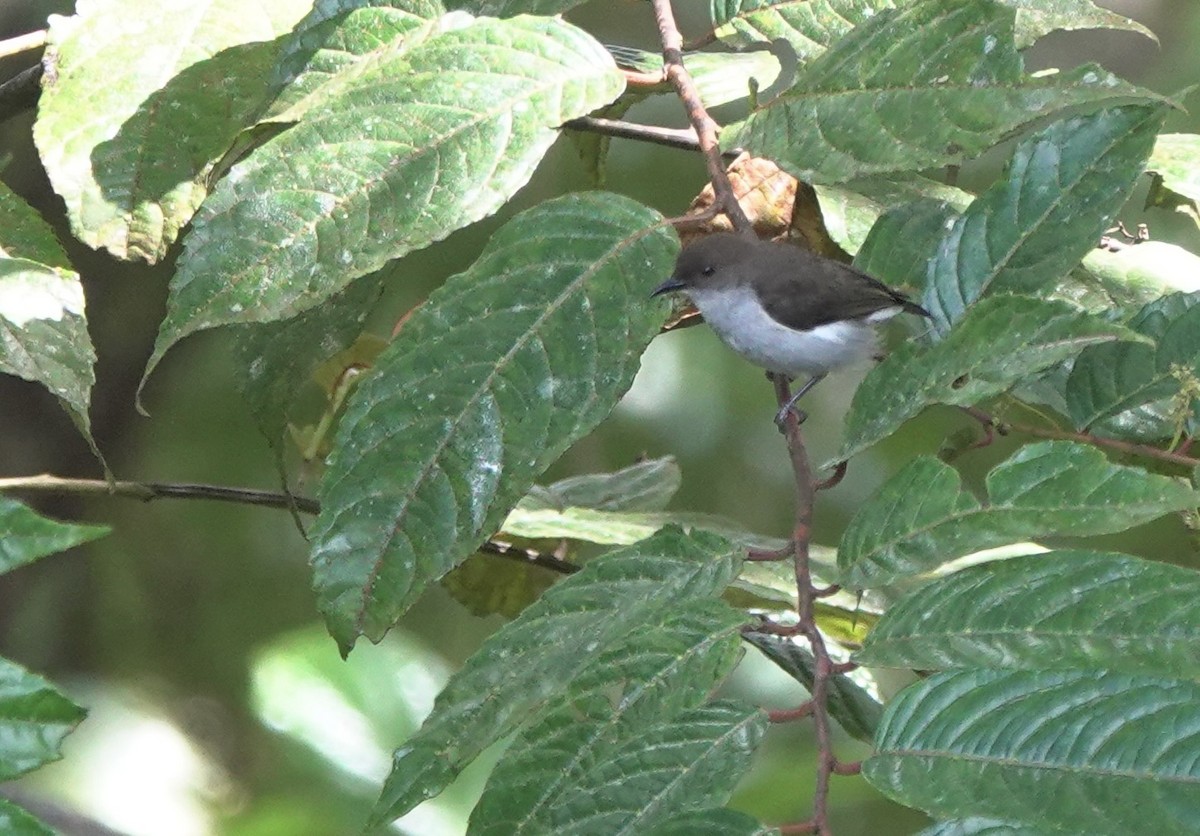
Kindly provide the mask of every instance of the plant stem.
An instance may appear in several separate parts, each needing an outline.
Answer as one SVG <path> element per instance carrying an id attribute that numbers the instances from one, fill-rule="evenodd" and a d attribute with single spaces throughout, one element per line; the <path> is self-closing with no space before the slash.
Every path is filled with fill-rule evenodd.
<path id="1" fill-rule="evenodd" d="M 5 40 L 0 40 L 0 58 L 5 58 L 25 52 L 42 48 L 46 44 L 47 30 L 39 30 L 10 38 Z"/>
<path id="2" fill-rule="evenodd" d="M 671 129 L 597 117 L 585 116 L 564 122 L 564 127 L 575 130 L 601 134 L 614 137 L 647 142 L 677 149 L 694 151 L 699 150 L 700 144 L 693 129 Z"/>

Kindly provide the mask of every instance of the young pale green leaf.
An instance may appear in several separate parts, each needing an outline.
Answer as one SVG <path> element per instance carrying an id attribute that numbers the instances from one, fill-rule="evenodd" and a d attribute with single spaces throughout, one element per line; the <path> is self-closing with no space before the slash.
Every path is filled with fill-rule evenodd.
<path id="1" fill-rule="evenodd" d="M 697 737 L 699 728 L 689 716 L 707 701 L 712 690 L 730 673 L 740 657 L 739 624 L 744 618 L 712 599 L 679 609 L 670 623 L 633 634 L 572 683 L 568 692 L 517 737 L 496 766 L 471 819 L 470 834 L 510 834 L 560 832 L 642 832 L 663 814 L 724 801 L 746 766 L 726 761 L 720 779 L 697 783 L 709 757 L 748 755 L 761 734 L 762 712 L 727 706 L 716 710 L 730 720 Z M 671 738 L 646 759 L 647 770 L 628 760 L 633 752 L 647 753 L 646 739 L 657 734 Z M 604 787 L 618 765 L 625 767 L 613 787 Z M 614 700 L 614 681 L 625 684 L 619 697 Z M 676 796 L 668 805 L 662 795 L 664 790 Z M 729 734 L 738 726 L 751 734 Z M 664 776 L 675 789 L 663 785 Z"/>
<path id="2" fill-rule="evenodd" d="M 879 11 L 912 4 L 907 0 L 811 0 L 804 2 L 793 0 L 711 0 L 711 10 L 717 37 L 733 46 L 744 46 L 783 38 L 791 44 L 802 61 L 816 57 L 852 28 L 867 21 Z M 1016 10 L 1015 30 L 1017 47 L 1024 48 L 1051 31 L 1096 28 L 1124 29 L 1138 32 L 1156 40 L 1152 32 L 1137 22 L 1097 6 L 1090 0 L 1054 0 L 1031 3 L 1026 0 L 999 0 Z"/>
<path id="3" fill-rule="evenodd" d="M 586 33 L 558 19 L 525 17 L 514 20 L 481 19 L 442 33 L 376 63 L 326 102 L 308 111 L 300 124 L 269 141 L 248 158 L 234 166 L 199 213 L 172 282 L 167 313 L 147 369 L 147 376 L 171 345 L 194 331 L 241 322 L 265 322 L 293 316 L 326 301 L 353 280 L 495 211 L 526 182 L 562 124 L 616 98 L 624 84 L 609 54 Z"/>
<path id="4" fill-rule="evenodd" d="M 60 694 L 51 684 L 8 660 L 0 657 L 0 781 L 9 780 L 61 757 L 59 749 L 63 739 L 85 717 L 86 712 Z"/>
<path id="5" fill-rule="evenodd" d="M 1066 441 L 1050 441 L 1026 445 L 987 474 L 987 501 L 983 504 L 962 487 L 955 469 L 930 456 L 917 457 L 891 479 L 859 509 L 844 533 L 837 554 L 844 584 L 853 588 L 878 586 L 925 573 L 955 558 L 1032 538 L 1054 535 L 1089 536 L 1116 532 L 1200 504 L 1200 495 L 1182 481 L 1111 463 L 1099 449 Z"/>
<path id="6" fill-rule="evenodd" d="M 827 230 L 836 243 L 849 253 L 856 254 L 861 248 L 876 222 L 886 211 L 899 208 L 913 202 L 927 201 L 944 203 L 959 211 L 965 210 L 973 198 L 971 193 L 910 173 L 855 178 L 842 185 L 818 185 L 814 187 L 820 203 Z"/>
<path id="7" fill-rule="evenodd" d="M 1200 135 L 1164 133 L 1158 136 L 1146 168 L 1162 178 L 1165 185 L 1172 191 L 1193 201 L 1200 201 Z"/>
<path id="8" fill-rule="evenodd" d="M 879 216 L 855 257 L 854 266 L 891 286 L 917 288 L 924 287 L 930 256 L 961 213 L 954 206 L 938 200 L 925 199 L 900 205 Z"/>
<path id="9" fill-rule="evenodd" d="M 1014 40 L 1014 11 L 989 0 L 924 0 L 896 10 L 883 10 L 852 31 L 801 70 L 793 89 L 726 130 L 722 140 L 772 160 L 805 182 L 839 183 L 859 175 L 925 169 L 957 162 L 983 151 L 1010 133 L 1038 118 L 1071 106 L 1153 97 L 1094 65 L 1055 75 L 1026 77 Z"/>
<path id="10" fill-rule="evenodd" d="M 544 509 L 588 508 L 603 511 L 655 512 L 663 510 L 681 486 L 682 476 L 679 466 L 671 455 L 656 459 L 650 459 L 610 473 L 598 473 L 569 477 L 547 486 L 535 486 L 517 507 L 529 510 Z"/>
<path id="11" fill-rule="evenodd" d="M 1146 306 L 1129 322 L 1132 328 L 1154 340 L 1155 344 L 1121 343 L 1090 347 L 1080 354 L 1067 377 L 1064 392 L 1067 411 L 1076 427 L 1085 428 L 1156 401 L 1172 397 L 1180 392 L 1182 375 L 1200 376 L 1200 292 L 1163 297 Z"/>
<path id="12" fill-rule="evenodd" d="M 1093 316 L 1066 302 L 1003 295 L 986 298 L 975 304 L 942 342 L 927 347 L 912 341 L 901 346 L 868 374 L 855 394 L 847 420 L 845 438 L 838 460 L 845 460 L 882 439 L 931 404 L 971 405 L 1004 391 L 1036 373 L 1077 355 L 1087 346 L 1121 340 L 1147 341 L 1145 337 L 1124 326 Z"/>
<path id="13" fill-rule="evenodd" d="M 701 100 L 710 108 L 748 98 L 752 82 L 756 84 L 760 96 L 768 96 L 767 89 L 778 81 L 781 73 L 780 60 L 765 48 L 741 53 L 684 52 L 684 60 Z M 661 72 L 663 64 L 662 54 L 624 46 L 606 45 L 620 67 L 645 72 Z M 668 83 L 664 80 L 663 87 L 669 89 Z"/>
<path id="14" fill-rule="evenodd" d="M 368 64 L 367 59 L 381 57 L 392 51 L 408 47 L 409 35 L 418 37 L 446 12 L 438 0 L 334 0 L 334 2 L 319 2 L 282 41 L 274 73 L 273 85 L 281 91 L 269 109 L 268 118 L 276 119 L 286 112 L 294 119 L 324 98 L 316 92 L 334 79 L 347 80 L 355 75 L 355 69 Z"/>
<path id="15" fill-rule="evenodd" d="M 648 277 L 668 274 L 677 250 L 677 238 L 657 213 L 622 196 L 596 192 L 562 197 L 521 213 L 496 232 L 475 264 L 440 288 L 415 312 L 354 395 L 339 428 L 335 448 L 320 487 L 322 510 L 312 532 L 314 577 L 320 607 L 334 636 L 346 651 L 360 634 L 377 640 L 431 582 L 471 554 L 551 463 L 606 416 L 631 383 L 642 352 L 661 324 L 662 308 L 647 296 Z"/>
<path id="16" fill-rule="evenodd" d="M 713 808 L 705 810 L 688 811 L 672 816 L 671 820 L 644 831 L 645 836 L 774 836 L 779 833 L 776 828 L 764 826 L 760 822 L 744 813 L 725 808 Z"/>
<path id="17" fill-rule="evenodd" d="M 239 326 L 233 329 L 233 347 L 236 364 L 236 381 L 261 431 L 278 452 L 288 426 L 288 410 L 305 384 L 311 379 L 315 369 L 352 343 L 362 332 L 365 319 L 383 291 L 378 277 L 366 277 L 355 282 L 343 292 L 299 316 L 280 322 Z"/>
<path id="18" fill-rule="evenodd" d="M 1103 669 L 1151 675 L 1167 672 L 1178 677 L 1200 680 L 1200 572 L 1117 554 L 1083 551 L 1059 551 L 971 567 L 918 588 L 887 611 L 854 658 L 865 665 L 933 670 L 962 667 L 1041 669 Z"/>
<path id="19" fill-rule="evenodd" d="M 513 621 L 492 635 L 444 689 L 420 731 L 396 752 L 393 767 L 372 817 L 373 824 L 385 824 L 441 790 L 486 747 L 553 709 L 576 688 L 586 695 L 598 680 L 625 681 L 632 690 L 655 686 L 658 675 L 667 674 L 668 684 L 677 680 L 669 674 L 694 667 L 687 662 L 697 650 L 680 653 L 645 653 L 647 633 L 668 644 L 675 627 L 709 618 L 710 628 L 697 644 L 705 646 L 736 633 L 740 614 L 713 600 L 735 576 L 740 561 L 735 548 L 719 538 L 702 534 L 684 535 L 676 528 L 590 562 L 580 571 L 557 584 Z"/>
<path id="20" fill-rule="evenodd" d="M 941 821 L 919 831 L 915 836 L 1052 836 L 1061 832 L 1034 825 L 1023 824 L 975 816 L 958 819 Z"/>
<path id="21" fill-rule="evenodd" d="M 830 678 L 828 685 L 828 708 L 830 713 L 848 734 L 863 741 L 872 741 L 884 709 L 878 699 L 846 675 L 839 673 Z M 772 636 L 749 631 L 744 637 L 747 642 L 754 646 L 810 692 L 815 678 L 815 659 L 810 651 L 785 637 Z"/>
<path id="22" fill-rule="evenodd" d="M 109 529 L 103 526 L 82 525 L 62 523 L 41 517 L 20 502 L 0 495 L 0 574 L 29 563 L 48 555 L 63 551 L 96 539 L 108 533 Z"/>
<path id="23" fill-rule="evenodd" d="M 55 395 L 99 458 L 99 452 L 92 437 L 89 414 L 90 392 L 95 380 L 93 368 L 96 358 L 87 328 L 83 288 L 76 273 L 25 259 L 0 257 L 0 373 L 11 374 L 42 385 Z"/>
<path id="24" fill-rule="evenodd" d="M 1016 671 L 963 670 L 935 675 L 905 690 L 889 704 L 876 739 L 876 753 L 863 763 L 863 774 L 881 793 L 941 818 L 982 816 L 1077 834 L 1194 833 L 1200 816 L 1200 685 L 1194 682 L 1096 671 Z"/>
<path id="25" fill-rule="evenodd" d="M 273 39 L 290 29 L 307 10 L 310 0 L 270 0 L 249 4 L 233 0 L 173 0 L 148 4 L 139 0 L 82 0 L 74 17 L 51 17 L 47 73 L 33 135 L 55 191 L 65 199 L 73 234 L 91 246 L 105 249 L 120 258 L 159 260 L 207 194 L 206 179 L 215 163 L 268 99 L 264 81 L 277 55 Z"/>
<path id="26" fill-rule="evenodd" d="M 1166 106 L 1109 108 L 1087 116 L 1057 121 L 1017 144 L 1005 175 L 972 203 L 947 232 L 928 266 L 928 279 L 922 303 L 932 313 L 935 329 L 944 335 L 982 295 L 999 292 L 1036 294 L 1051 288 L 1087 254 L 1127 199 L 1142 170 L 1167 111 Z"/>
<path id="27" fill-rule="evenodd" d="M 3 799 L 0 799 L 0 832 L 10 836 L 55 836 L 55 832 L 19 807 Z"/>
<path id="28" fill-rule="evenodd" d="M 783 38 L 793 47 L 801 63 L 817 57 L 853 28 L 872 18 L 877 12 L 900 5 L 892 0 L 815 0 L 799 3 L 794 0 L 711 0 L 710 7 L 716 36 L 733 47 L 746 47 L 761 43 L 767 43 Z"/>

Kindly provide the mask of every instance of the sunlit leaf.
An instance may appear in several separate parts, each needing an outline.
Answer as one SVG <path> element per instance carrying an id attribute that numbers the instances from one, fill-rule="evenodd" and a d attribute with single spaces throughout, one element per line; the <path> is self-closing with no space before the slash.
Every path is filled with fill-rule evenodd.
<path id="1" fill-rule="evenodd" d="M 562 197 L 520 214 L 493 235 L 477 262 L 466 272 L 452 278 L 412 315 L 348 405 L 320 491 L 322 511 L 312 531 L 314 573 L 319 605 L 335 638 L 347 651 L 359 634 L 378 639 L 431 582 L 471 554 L 551 463 L 606 416 L 631 383 L 642 351 L 659 328 L 662 308 L 647 296 L 648 276 L 667 275 L 677 250 L 676 238 L 657 213 L 623 197 L 596 192 Z"/>

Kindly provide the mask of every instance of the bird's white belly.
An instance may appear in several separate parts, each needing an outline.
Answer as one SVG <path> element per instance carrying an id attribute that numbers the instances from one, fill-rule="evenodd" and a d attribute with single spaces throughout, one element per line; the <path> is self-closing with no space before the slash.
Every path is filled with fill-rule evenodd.
<path id="1" fill-rule="evenodd" d="M 719 337 L 735 351 L 751 362 L 772 371 L 787 373 L 796 377 L 821 374 L 868 359 L 877 352 L 877 335 L 869 323 L 857 320 L 834 322 L 805 331 L 791 329 L 772 319 L 761 306 L 751 287 L 741 286 L 722 290 L 689 289 L 688 294 Z M 898 307 L 871 317 L 874 322 L 882 321 L 899 311 Z"/>

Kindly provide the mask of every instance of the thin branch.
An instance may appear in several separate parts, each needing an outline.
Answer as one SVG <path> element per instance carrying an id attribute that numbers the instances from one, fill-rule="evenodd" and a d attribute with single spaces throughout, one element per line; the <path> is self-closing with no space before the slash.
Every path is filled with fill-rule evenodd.
<path id="1" fill-rule="evenodd" d="M 795 520 L 792 539 L 794 572 L 796 581 L 798 608 L 798 632 L 807 639 L 814 659 L 813 679 L 810 691 L 818 757 L 810 832 L 825 836 L 831 833 L 828 820 L 828 797 L 830 778 L 834 772 L 837 762 L 833 752 L 831 723 L 828 708 L 828 687 L 835 668 L 816 622 L 815 604 L 822 590 L 815 587 L 812 578 L 810 560 L 810 545 L 817 483 L 814 479 L 797 415 L 789 409 L 785 425 L 785 435 L 793 470 L 796 493 Z M 773 379 L 777 401 L 781 407 L 790 402 L 791 396 L 788 378 L 776 374 Z"/>
<path id="2" fill-rule="evenodd" d="M 10 38 L 5 40 L 0 40 L 0 58 L 5 58 L 22 53 L 39 49 L 45 45 L 47 36 L 47 30 L 39 30 Z"/>
<path id="3" fill-rule="evenodd" d="M 708 114 L 691 77 L 683 64 L 682 37 L 676 23 L 670 0 L 653 0 L 653 6 L 663 48 L 664 68 L 666 76 L 676 90 L 699 140 L 700 148 L 705 158 L 710 180 L 713 186 L 716 205 L 720 206 L 736 230 L 745 235 L 753 235 L 752 225 L 739 204 L 726 172 L 717 138 L 718 125 Z"/>
<path id="4" fill-rule="evenodd" d="M 639 87 L 655 87 L 662 84 L 666 81 L 664 72 L 644 72 L 630 69 L 620 68 L 619 70 L 623 76 L 628 86 Z"/>
<path id="5" fill-rule="evenodd" d="M 586 116 L 567 121 L 563 126 L 575 130 L 646 142 L 683 150 L 695 151 L 701 148 L 694 129 L 673 129 L 650 126 L 618 120 Z"/>
<path id="6" fill-rule="evenodd" d="M 1070 431 L 1002 421 L 985 411 L 975 407 L 960 407 L 962 411 L 979 421 L 986 428 L 990 428 L 1002 435 L 1012 432 L 1050 440 L 1071 440 L 1130 455 L 1145 457 L 1193 468 L 1200 465 L 1200 458 L 1196 458 L 1174 451 L 1164 450 L 1150 445 L 1118 440 L 1080 431 Z"/>
<path id="7" fill-rule="evenodd" d="M 289 510 L 316 515 L 320 510 L 320 504 L 316 499 L 284 493 L 244 488 L 191 483 L 136 482 L 62 478 L 47 474 L 32 476 L 0 479 L 0 494 L 17 493 L 59 495 L 105 495 L 136 499 L 145 502 L 161 499 L 199 499 Z M 483 542 L 477 550 L 522 563 L 531 563 L 562 574 L 577 572 L 580 567 L 558 557 L 519 547 L 493 538 Z"/>
<path id="8" fill-rule="evenodd" d="M 28 68 L 9 80 L 0 84 L 0 123 L 13 116 L 36 105 L 40 92 L 40 83 L 43 73 L 43 66 L 39 63 Z"/>
<path id="9" fill-rule="evenodd" d="M 767 712 L 769 722 L 776 724 L 791 722 L 800 719 L 807 718 L 813 714 L 814 703 L 810 700 L 792 709 L 787 709 L 771 710 Z"/>

